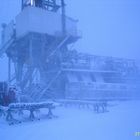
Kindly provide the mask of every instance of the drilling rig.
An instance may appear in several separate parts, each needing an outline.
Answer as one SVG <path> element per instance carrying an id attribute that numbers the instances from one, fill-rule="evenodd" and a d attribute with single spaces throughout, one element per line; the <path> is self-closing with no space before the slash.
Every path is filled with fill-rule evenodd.
<path id="1" fill-rule="evenodd" d="M 54 80 L 61 75 L 60 65 L 60 61 L 64 60 L 68 52 L 68 45 L 77 41 L 80 36 L 77 33 L 77 26 L 76 28 L 77 21 L 65 15 L 65 5 L 64 0 L 58 1 L 58 4 L 56 0 L 22 0 L 21 12 L 16 17 L 10 24 L 3 26 L 2 48 L 0 54 L 6 53 L 9 59 L 9 83 L 16 79 L 16 84 L 20 87 L 23 92 L 30 91 L 31 93 L 31 88 L 34 88 L 34 82 L 36 78 L 40 79 L 35 83 L 38 83 L 40 90 L 41 95 L 36 95 L 39 99 L 43 97 L 45 92 L 49 89 L 50 90 Z M 10 68 L 11 64 L 11 60 L 14 64 L 15 70 L 15 74 L 11 76 Z M 35 91 L 35 94 L 38 94 L 38 91 Z M 34 94 L 30 97 L 35 96 Z"/>
<path id="2" fill-rule="evenodd" d="M 82 53 L 78 53 L 77 51 L 69 49 L 71 45 L 78 41 L 81 36 L 77 29 L 77 21 L 70 17 L 66 16 L 66 5 L 64 0 L 22 0 L 21 8 L 21 12 L 17 15 L 15 19 L 11 21 L 8 25 L 3 24 L 2 28 L 2 43 L 0 49 L 0 56 L 6 53 L 9 59 L 8 78 L 8 83 L 15 83 L 21 89 L 22 93 L 27 96 L 32 101 L 41 101 L 48 98 L 54 98 L 87 99 L 122 99 L 136 97 L 138 96 L 139 71 L 134 61 L 133 60 L 110 57 L 106 57 L 86 54 Z M 11 68 L 11 63 L 14 64 L 14 72 L 12 75 Z"/>

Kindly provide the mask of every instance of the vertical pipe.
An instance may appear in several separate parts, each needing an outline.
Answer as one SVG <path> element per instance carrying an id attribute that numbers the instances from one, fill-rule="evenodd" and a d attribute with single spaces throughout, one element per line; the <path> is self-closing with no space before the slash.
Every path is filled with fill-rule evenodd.
<path id="1" fill-rule="evenodd" d="M 62 12 L 62 33 L 64 37 L 66 34 L 66 15 L 65 4 L 64 0 L 61 0 Z"/>
<path id="2" fill-rule="evenodd" d="M 32 69 L 34 64 L 33 53 L 33 35 L 31 34 L 29 48 L 29 57 L 30 61 L 29 66 L 29 70 L 30 74 L 28 78 L 29 78 L 30 85 L 32 82 Z"/>
<path id="3" fill-rule="evenodd" d="M 10 85 L 11 75 L 11 59 L 9 57 L 8 62 L 8 82 Z"/>
<path id="4" fill-rule="evenodd" d="M 29 43 L 29 56 L 30 62 L 30 66 L 32 66 L 33 62 L 33 49 L 32 51 L 33 47 L 31 46 L 33 46 L 32 42 L 33 44 L 33 35 L 31 33 Z"/>
<path id="5" fill-rule="evenodd" d="M 24 6 L 23 0 L 22 0 L 21 5 L 21 10 L 23 10 Z"/>

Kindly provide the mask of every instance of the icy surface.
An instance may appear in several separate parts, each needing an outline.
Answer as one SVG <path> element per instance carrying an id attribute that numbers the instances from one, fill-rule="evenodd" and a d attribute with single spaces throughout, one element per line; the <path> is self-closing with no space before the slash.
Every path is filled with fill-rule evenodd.
<path id="1" fill-rule="evenodd" d="M 25 122 L 21 124 L 10 126 L 6 124 L 6 122 L 1 119 L 0 120 L 0 139 L 3 140 L 139 140 L 140 138 L 135 136 L 135 132 L 140 131 L 140 111 L 139 107 L 140 105 L 140 101 L 129 101 L 125 102 L 118 102 L 116 103 L 112 102 L 113 106 L 109 108 L 109 112 L 102 114 L 104 113 L 97 114 L 92 111 L 84 109 L 79 109 L 72 107 L 62 108 L 64 107 L 58 107 L 55 111 L 54 109 L 54 114 L 59 116 L 60 117 L 54 119 L 48 120 L 50 119 L 45 119 L 44 120 L 45 116 L 42 117 L 43 119 L 39 121 L 29 122 Z M 42 109 L 43 113 L 47 110 L 43 110 Z"/>

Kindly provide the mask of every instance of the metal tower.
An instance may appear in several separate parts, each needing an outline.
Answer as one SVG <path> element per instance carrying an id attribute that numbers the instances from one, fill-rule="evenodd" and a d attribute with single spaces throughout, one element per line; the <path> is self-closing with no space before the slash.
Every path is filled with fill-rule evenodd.
<path id="1" fill-rule="evenodd" d="M 6 53 L 9 59 L 9 83 L 16 79 L 16 84 L 20 87 L 23 93 L 27 93 L 30 97 L 35 99 L 41 100 L 41 98 L 45 96 L 45 94 L 54 90 L 51 87 L 53 83 L 57 78 L 57 77 L 61 75 L 61 62 L 66 59 L 68 51 L 68 45 L 72 43 L 76 42 L 79 37 L 77 33 L 77 29 L 76 25 L 77 21 L 70 18 L 65 15 L 65 5 L 64 0 L 62 0 L 59 2 L 56 0 L 22 0 L 22 10 L 18 16 L 16 17 L 15 21 L 11 21 L 11 23 L 6 26 L 3 25 L 2 44 L 0 51 L 0 55 Z M 15 73 L 14 75 L 11 75 L 11 61 L 14 63 Z M 58 86 L 61 87 L 62 85 Z"/>

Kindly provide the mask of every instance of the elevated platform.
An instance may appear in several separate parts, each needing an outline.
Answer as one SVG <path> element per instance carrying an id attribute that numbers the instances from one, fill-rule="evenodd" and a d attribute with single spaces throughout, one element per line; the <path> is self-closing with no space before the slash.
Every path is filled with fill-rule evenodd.
<path id="1" fill-rule="evenodd" d="M 61 37 L 62 35 L 62 15 L 58 13 L 51 12 L 40 8 L 30 6 L 25 8 L 24 9 L 20 14 L 16 16 L 15 21 L 13 20 L 7 25 L 3 32 L 4 32 L 4 37 L 3 44 L 7 43 L 11 38 L 16 37 L 16 39 L 20 39 L 25 37 L 26 36 L 30 33 L 43 34 L 54 37 Z M 75 20 L 69 17 L 66 17 L 66 36 L 70 36 L 74 39 L 81 37 L 81 33 L 77 31 L 77 20 Z"/>
<path id="2" fill-rule="evenodd" d="M 40 8 L 34 7 L 26 7 L 16 18 L 16 23 L 17 37 L 24 35 L 29 32 L 44 33 L 44 34 L 47 33 L 49 35 L 55 36 L 59 36 L 62 35 L 62 18 L 61 14 L 48 11 L 45 10 Z M 77 21 L 72 19 L 73 18 L 66 17 L 66 31 L 67 35 L 78 36 L 77 27 Z"/>

